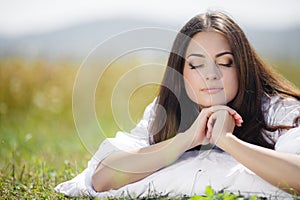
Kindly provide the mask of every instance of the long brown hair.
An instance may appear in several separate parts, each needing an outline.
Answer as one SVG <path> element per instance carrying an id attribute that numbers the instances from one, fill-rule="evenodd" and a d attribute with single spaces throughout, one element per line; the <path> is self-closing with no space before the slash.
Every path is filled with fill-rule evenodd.
<path id="1" fill-rule="evenodd" d="M 266 65 L 260 58 L 250 44 L 241 28 L 229 17 L 225 14 L 217 11 L 198 15 L 191 19 L 180 31 L 176 37 L 171 51 L 169 57 L 165 74 L 159 91 L 157 103 L 165 109 L 156 109 L 155 114 L 155 118 L 151 126 L 150 131 L 153 135 L 153 140 L 150 140 L 151 143 L 157 143 L 168 139 L 175 136 L 179 132 L 187 130 L 195 120 L 200 111 L 198 105 L 190 100 L 185 91 L 183 79 L 183 69 L 185 61 L 184 56 L 188 45 L 194 35 L 199 32 L 211 31 L 215 31 L 224 35 L 227 39 L 231 48 L 238 72 L 239 89 L 236 97 L 230 102 L 226 104 L 236 110 L 243 118 L 244 122 L 242 127 L 236 127 L 233 134 L 239 138 L 250 143 L 269 148 L 274 148 L 274 144 L 267 142 L 265 138 L 263 129 L 268 130 L 275 128 L 267 126 L 262 112 L 262 96 L 265 94 L 269 96 L 277 95 L 286 96 L 292 96 L 300 100 L 300 92 L 292 84 Z"/>

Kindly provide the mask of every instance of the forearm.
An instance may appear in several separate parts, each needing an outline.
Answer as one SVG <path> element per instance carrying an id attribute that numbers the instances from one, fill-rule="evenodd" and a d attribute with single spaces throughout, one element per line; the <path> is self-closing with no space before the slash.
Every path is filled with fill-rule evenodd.
<path id="1" fill-rule="evenodd" d="M 109 156 L 100 163 L 93 176 L 93 185 L 96 191 L 105 191 L 111 189 L 116 189 L 128 184 L 144 178 L 156 171 L 172 163 L 183 153 L 187 150 L 192 148 L 201 144 L 207 144 L 208 140 L 206 136 L 207 120 L 213 113 L 219 110 L 225 110 L 225 113 L 236 118 L 236 124 L 240 124 L 241 117 L 233 110 L 231 108 L 224 106 L 214 106 L 202 110 L 197 118 L 190 128 L 183 133 L 179 133 L 175 137 L 140 150 L 132 152 L 118 152 Z M 233 119 L 233 127 L 235 121 Z"/>
<path id="2" fill-rule="evenodd" d="M 300 194 L 300 155 L 291 154 L 287 153 L 279 152 L 265 148 L 255 145 L 250 144 L 239 139 L 232 134 L 228 133 L 225 140 L 218 146 L 229 153 L 242 164 L 267 181 L 276 186 L 291 193 L 295 193 Z"/>
<path id="3" fill-rule="evenodd" d="M 93 186 L 96 191 L 105 191 L 111 189 L 116 189 L 130 183 L 135 182 L 148 176 L 154 172 L 172 163 L 184 152 L 189 148 L 188 139 L 184 133 L 180 133 L 173 138 L 139 150 L 130 152 L 117 152 L 112 154 L 102 161 L 96 170 L 92 178 Z"/>

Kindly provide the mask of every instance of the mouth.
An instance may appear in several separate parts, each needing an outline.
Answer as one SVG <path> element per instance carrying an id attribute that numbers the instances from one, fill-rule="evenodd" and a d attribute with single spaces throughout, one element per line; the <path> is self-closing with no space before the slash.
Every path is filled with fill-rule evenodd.
<path id="1" fill-rule="evenodd" d="M 219 92 L 223 90 L 223 88 L 217 87 L 213 87 L 209 88 L 205 88 L 201 89 L 201 91 L 209 94 L 214 94 Z"/>

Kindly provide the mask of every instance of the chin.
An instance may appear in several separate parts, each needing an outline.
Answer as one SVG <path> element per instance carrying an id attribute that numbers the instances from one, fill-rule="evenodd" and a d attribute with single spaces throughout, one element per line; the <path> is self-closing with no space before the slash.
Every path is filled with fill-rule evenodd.
<path id="1" fill-rule="evenodd" d="M 205 108 L 218 105 L 228 105 L 226 104 L 230 101 L 225 100 L 227 99 L 222 98 L 218 97 L 220 98 L 214 98 L 213 100 L 210 98 L 205 99 L 201 98 L 200 100 L 200 98 L 196 99 L 198 98 L 193 98 L 189 97 L 190 99 L 190 100 L 199 105 L 200 108 Z"/>
<path id="2" fill-rule="evenodd" d="M 205 108 L 218 105 L 225 105 L 228 103 L 224 101 L 217 101 L 215 102 L 200 102 L 196 103 L 202 108 Z"/>

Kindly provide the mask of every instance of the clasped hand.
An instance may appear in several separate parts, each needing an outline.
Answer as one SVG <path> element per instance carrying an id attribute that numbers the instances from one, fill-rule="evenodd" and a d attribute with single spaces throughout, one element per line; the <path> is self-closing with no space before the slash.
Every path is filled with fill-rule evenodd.
<path id="1" fill-rule="evenodd" d="M 242 117 L 233 109 L 227 106 L 222 105 L 213 106 L 208 108 L 203 108 L 198 116 L 190 128 L 185 132 L 191 136 L 193 136 L 192 142 L 190 147 L 192 148 L 198 145 L 204 145 L 210 143 L 218 145 L 222 143 L 224 138 L 225 138 L 226 134 L 232 134 L 235 126 L 241 126 L 243 122 Z"/>

